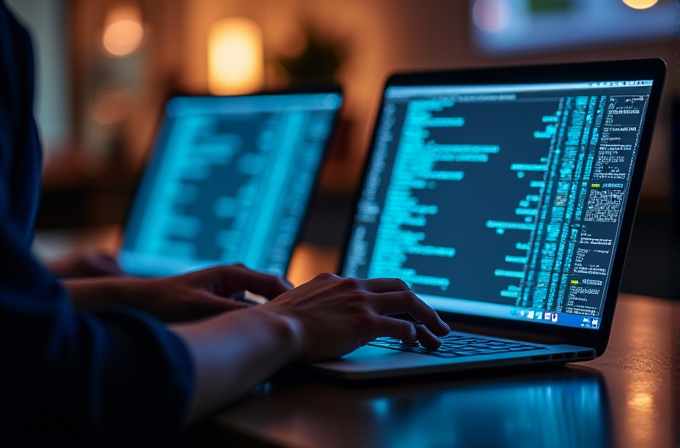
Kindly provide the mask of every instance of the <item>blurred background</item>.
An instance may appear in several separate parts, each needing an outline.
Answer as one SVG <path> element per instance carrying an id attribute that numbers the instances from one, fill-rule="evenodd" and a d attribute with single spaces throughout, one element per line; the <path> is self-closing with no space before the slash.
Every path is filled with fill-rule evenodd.
<path id="1" fill-rule="evenodd" d="M 137 178 L 150 151 L 164 101 L 172 92 L 233 94 L 319 83 L 341 83 L 347 96 L 339 125 L 302 240 L 322 250 L 335 251 L 342 243 L 344 229 L 378 107 L 383 81 L 392 72 L 576 61 L 660 57 L 667 61 L 669 71 L 622 287 L 624 291 L 664 297 L 677 297 L 680 266 L 677 255 L 677 169 L 680 81 L 678 55 L 678 6 L 673 0 L 455 0 L 211 0 L 5 0 L 33 33 L 38 69 L 36 114 L 45 146 L 43 193 L 37 226 L 36 252 L 47 260 L 88 242 L 115 252 L 118 237 Z"/>

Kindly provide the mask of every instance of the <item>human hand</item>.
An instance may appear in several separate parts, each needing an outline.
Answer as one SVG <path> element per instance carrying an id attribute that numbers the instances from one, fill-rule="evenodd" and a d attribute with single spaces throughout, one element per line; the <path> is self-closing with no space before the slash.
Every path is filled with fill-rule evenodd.
<path id="1" fill-rule="evenodd" d="M 113 255 L 99 251 L 89 250 L 81 250 L 68 255 L 48 263 L 47 266 L 54 274 L 61 278 L 84 278 L 108 276 L 122 276 L 124 273 L 118 264 L 116 259 Z"/>
<path id="2" fill-rule="evenodd" d="M 182 275 L 151 280 L 147 280 L 147 297 L 152 299 L 147 311 L 164 320 L 176 322 L 193 320 L 225 312 L 249 307 L 250 305 L 241 301 L 234 300 L 230 297 L 246 290 L 265 297 L 271 299 L 291 289 L 291 285 L 281 278 L 252 270 L 240 264 L 218 266 L 197 271 Z"/>
<path id="3" fill-rule="evenodd" d="M 246 290 L 269 298 L 273 298 L 290 289 L 291 285 L 281 278 L 251 270 L 242 265 L 222 265 L 176 276 L 151 279 L 125 278 L 112 278 L 96 280 L 72 280 L 65 283 L 77 308 L 81 310 L 116 304 L 126 305 L 141 309 L 166 322 L 186 322 L 248 307 L 246 303 L 231 299 L 232 295 Z"/>
<path id="4" fill-rule="evenodd" d="M 307 360 L 320 360 L 340 357 L 380 337 L 386 336 L 398 338 L 406 342 L 418 341 L 427 348 L 436 349 L 440 344 L 438 337 L 446 335 L 451 329 L 438 317 L 435 311 L 418 298 L 403 281 L 396 279 L 378 279 L 362 280 L 349 278 L 343 279 L 331 274 L 321 274 L 311 281 L 285 293 L 273 300 L 252 310 L 256 312 L 274 313 L 292 320 L 295 329 L 300 358 Z M 406 312 L 423 325 L 393 317 Z"/>
<path id="5" fill-rule="evenodd" d="M 419 341 L 427 348 L 436 348 L 441 344 L 437 336 L 443 336 L 450 331 L 433 310 L 413 294 L 405 283 L 396 279 L 374 279 L 370 280 L 342 279 L 331 274 L 322 274 L 305 284 L 283 293 L 267 303 L 234 313 L 229 313 L 196 322 L 173 326 L 172 330 L 184 341 L 192 354 L 196 375 L 195 391 L 185 422 L 194 421 L 241 395 L 283 366 L 294 360 L 313 361 L 340 357 L 381 336 L 389 336 L 412 342 Z M 392 316 L 407 313 L 424 324 L 418 325 Z M 274 296 L 262 290 L 263 295 Z M 224 343 L 235 340 L 239 343 Z"/>

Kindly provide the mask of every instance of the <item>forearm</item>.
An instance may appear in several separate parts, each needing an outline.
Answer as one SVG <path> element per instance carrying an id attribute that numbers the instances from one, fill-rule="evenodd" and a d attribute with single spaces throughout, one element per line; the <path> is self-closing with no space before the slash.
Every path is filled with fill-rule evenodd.
<path id="1" fill-rule="evenodd" d="M 193 399 L 185 419 L 186 424 L 191 423 L 244 394 L 253 387 L 287 364 L 300 356 L 300 330 L 297 322 L 292 319 L 270 312 L 264 307 L 254 307 L 249 309 L 231 313 L 194 324 L 179 325 L 171 328 L 186 342 L 194 362 L 196 383 Z"/>
<path id="2" fill-rule="evenodd" d="M 88 279 L 64 280 L 63 284 L 69 292 L 73 304 L 78 311 L 88 311 L 99 307 L 111 305 L 133 305 L 133 298 L 135 287 L 138 281 L 131 279 L 122 280 L 114 278 L 100 278 L 98 279 Z"/>

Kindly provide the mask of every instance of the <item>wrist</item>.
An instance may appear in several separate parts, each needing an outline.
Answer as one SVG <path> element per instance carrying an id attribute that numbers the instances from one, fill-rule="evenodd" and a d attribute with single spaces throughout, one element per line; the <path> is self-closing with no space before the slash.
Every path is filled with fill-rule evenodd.
<path id="1" fill-rule="evenodd" d="M 76 308 L 82 311 L 93 309 L 98 307 L 114 305 L 133 305 L 135 301 L 134 297 L 139 291 L 141 281 L 136 279 L 104 278 L 99 279 L 87 279 L 67 280 L 63 281 L 64 286 L 66 287 Z"/>
<path id="2" fill-rule="evenodd" d="M 290 361 L 297 360 L 302 357 L 304 348 L 304 332 L 302 322 L 296 317 L 281 312 L 273 307 L 262 305 L 248 309 L 248 312 L 259 313 L 266 325 L 272 332 L 275 338 L 279 341 L 286 347 L 290 349 Z"/>
<path id="3" fill-rule="evenodd" d="M 300 359 L 302 354 L 302 325 L 297 319 L 282 312 L 278 308 L 262 305 L 225 314 L 212 318 L 196 322 L 173 325 L 169 328 L 182 339 L 188 348 L 194 367 L 196 383 L 192 400 L 185 421 L 191 422 L 213 411 L 224 404 L 244 394 L 253 387 L 290 362 Z"/>

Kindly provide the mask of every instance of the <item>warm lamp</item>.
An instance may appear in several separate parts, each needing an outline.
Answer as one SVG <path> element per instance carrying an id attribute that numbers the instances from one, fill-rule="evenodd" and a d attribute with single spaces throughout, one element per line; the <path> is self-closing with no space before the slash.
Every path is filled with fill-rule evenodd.
<path id="1" fill-rule="evenodd" d="M 628 6 L 634 9 L 646 9 L 651 7 L 655 5 L 658 1 L 659 0 L 623 0 L 624 3 Z"/>
<path id="2" fill-rule="evenodd" d="M 261 29 L 254 21 L 244 18 L 228 18 L 216 22 L 210 29 L 208 39 L 208 79 L 210 92 L 214 94 L 240 94 L 254 92 L 262 87 L 264 78 L 264 67 L 263 42 Z"/>

